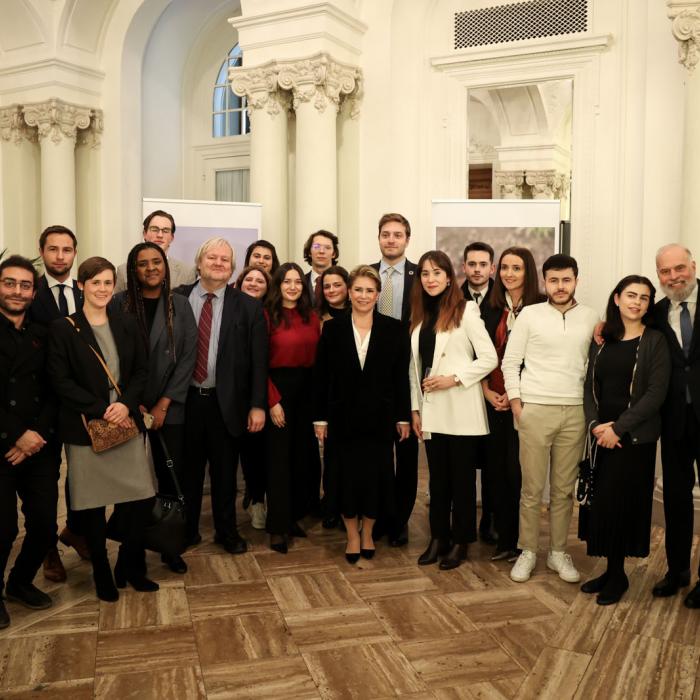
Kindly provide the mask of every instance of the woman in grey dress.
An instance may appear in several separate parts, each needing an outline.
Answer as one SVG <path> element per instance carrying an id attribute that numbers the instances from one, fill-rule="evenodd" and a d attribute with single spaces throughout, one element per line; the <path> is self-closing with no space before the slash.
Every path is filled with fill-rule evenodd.
<path id="1" fill-rule="evenodd" d="M 159 585 L 146 578 L 145 550 L 142 545 L 143 532 L 153 506 L 154 490 L 153 473 L 141 435 L 99 454 L 94 452 L 83 421 L 97 418 L 126 426 L 132 418 L 143 434 L 145 428 L 139 408 L 148 379 L 148 357 L 134 317 L 110 311 L 107 307 L 114 293 L 115 267 L 105 258 L 94 257 L 82 262 L 78 272 L 78 284 L 84 295 L 83 309 L 67 319 L 57 319 L 51 327 L 48 365 L 55 390 L 61 402 L 58 426 L 60 437 L 66 449 L 70 495 L 73 509 L 79 512 L 90 551 L 97 594 L 100 599 L 110 601 L 118 600 L 117 586 L 124 587 L 128 581 L 136 590 L 155 591 Z M 126 525 L 113 578 L 107 555 L 105 506 L 115 504 L 115 514 L 119 522 Z M 119 389 L 113 387 L 97 353 L 107 365 Z"/>

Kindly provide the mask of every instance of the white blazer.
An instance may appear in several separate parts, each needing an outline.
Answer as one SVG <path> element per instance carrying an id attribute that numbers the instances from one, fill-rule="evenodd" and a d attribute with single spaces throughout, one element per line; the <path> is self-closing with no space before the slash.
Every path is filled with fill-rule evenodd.
<path id="1" fill-rule="evenodd" d="M 419 336 L 422 323 L 413 330 L 411 338 L 411 358 L 409 372 L 411 391 L 411 408 L 420 412 L 424 436 L 427 440 L 429 432 L 453 435 L 483 435 L 489 433 L 488 422 L 483 394 L 480 383 L 498 364 L 497 353 L 481 318 L 478 305 L 472 301 L 468 301 L 459 327 L 447 332 L 437 332 L 430 376 L 446 375 L 459 377 L 461 383 L 450 388 L 423 394 L 421 387 L 423 375 L 419 350 Z"/>

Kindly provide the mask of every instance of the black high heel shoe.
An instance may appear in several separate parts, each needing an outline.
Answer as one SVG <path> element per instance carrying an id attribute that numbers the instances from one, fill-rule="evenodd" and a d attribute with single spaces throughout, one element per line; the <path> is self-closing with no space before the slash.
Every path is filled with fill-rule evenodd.
<path id="1" fill-rule="evenodd" d="M 91 553 L 91 558 L 93 569 L 93 576 L 97 597 L 101 600 L 108 602 L 113 602 L 117 601 L 119 597 L 119 593 L 115 585 L 106 550 L 98 555 Z"/>
<path id="2" fill-rule="evenodd" d="M 114 570 L 114 580 L 118 588 L 125 588 L 128 582 L 136 591 L 145 592 L 155 592 L 159 590 L 159 584 L 146 577 L 145 550 L 141 550 L 131 551 L 122 545 L 120 548 L 118 558 Z"/>
<path id="3" fill-rule="evenodd" d="M 454 544 L 447 554 L 443 558 L 440 562 L 439 567 L 442 570 L 449 570 L 458 567 L 467 557 L 467 544 Z"/>
<path id="4" fill-rule="evenodd" d="M 282 554 L 288 554 L 288 540 L 286 535 L 270 535 L 270 547 L 272 550 Z"/>
<path id="5" fill-rule="evenodd" d="M 375 554 L 376 549 L 369 549 L 361 548 L 360 552 L 360 556 L 365 559 L 369 560 L 373 558 Z"/>
<path id="6" fill-rule="evenodd" d="M 446 554 L 449 549 L 449 543 L 436 538 L 432 538 L 426 550 L 419 556 L 417 563 L 421 566 L 430 565 L 437 562 L 439 556 Z"/>
<path id="7" fill-rule="evenodd" d="M 359 561 L 361 554 L 360 552 L 353 553 L 345 552 L 345 557 L 348 562 L 348 563 L 353 564 L 357 563 Z"/>

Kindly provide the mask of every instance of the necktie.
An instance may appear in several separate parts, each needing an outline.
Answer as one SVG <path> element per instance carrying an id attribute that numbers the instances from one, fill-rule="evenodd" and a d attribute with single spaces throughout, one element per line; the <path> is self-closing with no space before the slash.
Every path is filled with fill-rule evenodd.
<path id="1" fill-rule="evenodd" d="M 482 296 L 480 292 L 475 292 L 474 295 L 474 300 L 477 305 L 480 305 L 481 296 Z"/>
<path id="2" fill-rule="evenodd" d="M 690 353 L 693 329 L 690 313 L 688 308 L 687 301 L 684 301 L 680 303 L 681 310 L 680 315 L 680 324 L 682 344 L 683 351 L 686 357 L 688 357 Z"/>
<path id="3" fill-rule="evenodd" d="M 67 299 L 65 295 L 65 284 L 58 284 L 58 308 L 61 316 L 65 317 L 69 316 L 69 311 L 68 306 Z"/>
<path id="4" fill-rule="evenodd" d="M 320 304 L 322 292 L 320 281 L 322 280 L 320 275 L 315 279 L 314 286 L 314 293 L 313 297 L 312 302 L 314 306 L 319 306 Z"/>
<path id="5" fill-rule="evenodd" d="M 193 379 L 198 383 L 202 383 L 208 378 L 208 363 L 209 349 L 212 321 L 212 299 L 215 295 L 208 292 L 200 315 L 198 327 L 197 359 Z"/>
<path id="6" fill-rule="evenodd" d="M 393 316 L 393 291 L 392 276 L 396 270 L 391 266 L 386 269 L 385 276 L 385 280 L 380 297 L 379 304 L 379 312 L 388 316 Z"/>

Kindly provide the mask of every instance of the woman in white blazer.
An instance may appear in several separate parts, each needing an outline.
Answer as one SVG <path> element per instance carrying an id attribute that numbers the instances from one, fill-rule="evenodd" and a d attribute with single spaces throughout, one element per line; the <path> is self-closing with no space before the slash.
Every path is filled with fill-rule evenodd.
<path id="1" fill-rule="evenodd" d="M 475 303 L 465 301 L 458 286 L 450 259 L 442 251 L 429 251 L 421 257 L 417 267 L 421 283 L 412 289 L 411 361 L 409 370 L 413 431 L 425 441 L 430 477 L 430 544 L 418 560 L 419 565 L 434 564 L 441 554 L 440 569 L 455 569 L 466 557 L 468 543 L 476 540 L 476 490 L 475 477 L 476 437 L 489 432 L 485 405 L 480 383 L 498 364 L 498 358 Z"/>

